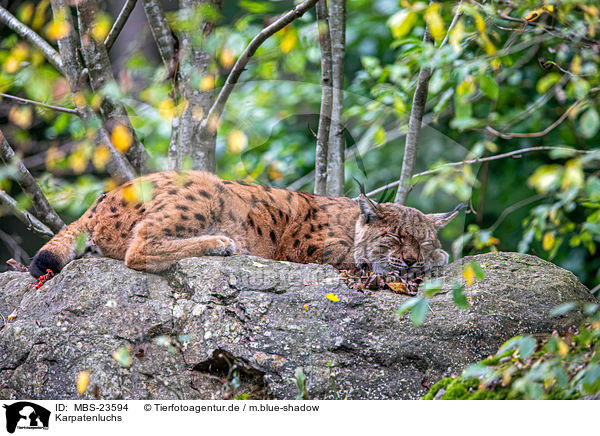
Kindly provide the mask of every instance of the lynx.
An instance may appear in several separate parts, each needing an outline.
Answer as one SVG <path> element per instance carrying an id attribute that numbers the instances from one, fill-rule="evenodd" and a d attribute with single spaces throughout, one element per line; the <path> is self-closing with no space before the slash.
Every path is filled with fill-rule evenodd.
<path id="1" fill-rule="evenodd" d="M 389 203 L 378 204 L 362 194 L 356 199 L 320 196 L 238 181 L 222 180 L 210 173 L 198 171 L 179 172 L 167 171 L 141 177 L 100 196 L 81 218 L 67 226 L 40 249 L 30 264 L 30 272 L 35 278 L 45 274 L 49 268 L 55 274 L 88 247 L 92 247 L 107 257 L 123 260 L 128 267 L 151 272 L 160 272 L 183 258 L 210 255 L 248 254 L 276 260 L 304 263 L 326 263 L 338 268 L 369 267 L 376 273 L 417 269 L 425 271 L 447 263 L 448 255 L 442 248 L 436 232 L 457 216 L 463 204 L 448 213 L 425 214 L 416 209 Z"/>

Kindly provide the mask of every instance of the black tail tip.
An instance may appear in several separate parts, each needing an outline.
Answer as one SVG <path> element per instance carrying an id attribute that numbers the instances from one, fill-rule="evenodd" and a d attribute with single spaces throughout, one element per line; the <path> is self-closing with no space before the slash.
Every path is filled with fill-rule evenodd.
<path id="1" fill-rule="evenodd" d="M 62 264 L 59 257 L 51 251 L 47 250 L 40 250 L 34 257 L 29 267 L 29 271 L 32 276 L 37 279 L 38 278 L 46 273 L 49 268 L 54 274 L 59 273 L 62 268 Z"/>

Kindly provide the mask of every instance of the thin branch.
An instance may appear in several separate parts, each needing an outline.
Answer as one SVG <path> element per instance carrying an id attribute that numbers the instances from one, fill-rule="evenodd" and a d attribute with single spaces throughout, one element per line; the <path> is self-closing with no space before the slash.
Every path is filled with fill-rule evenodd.
<path id="1" fill-rule="evenodd" d="M 600 41 L 584 36 L 576 35 L 578 36 L 571 36 L 564 33 L 564 29 L 560 29 L 553 26 L 547 26 L 541 23 L 533 21 L 529 21 L 524 19 L 512 17 L 502 12 L 499 16 L 503 20 L 520 23 L 526 26 L 523 27 L 532 26 L 537 28 L 541 28 L 545 32 L 559 39 L 566 40 L 574 42 L 583 42 L 590 45 L 600 45 Z M 523 29 L 519 29 L 515 28 L 510 30 L 523 31 Z M 555 30 L 559 32 L 558 35 L 555 31 Z"/>
<path id="2" fill-rule="evenodd" d="M 501 132 L 489 126 L 486 127 L 486 131 L 496 136 L 500 137 L 504 139 L 523 138 L 535 138 L 544 136 L 550 132 L 564 121 L 567 117 L 581 102 L 587 98 L 586 96 L 579 99 L 570 106 L 557 120 L 547 127 L 541 131 L 530 133 L 514 133 Z M 589 93 L 594 93 L 600 91 L 600 87 L 590 89 Z"/>
<path id="3" fill-rule="evenodd" d="M 212 127 L 217 125 L 227 100 L 228 99 L 245 67 L 250 59 L 263 42 L 271 36 L 301 16 L 316 4 L 318 0 L 308 0 L 298 5 L 293 9 L 284 14 L 271 24 L 259 32 L 251 41 L 237 60 L 227 78 L 224 85 L 207 115 L 202 122 L 202 129 L 206 129 L 209 125 Z"/>
<path id="4" fill-rule="evenodd" d="M 49 203 L 36 181 L 27 169 L 20 159 L 19 160 L 6 140 L 2 132 L 0 130 L 0 159 L 7 165 L 14 167 L 17 171 L 19 176 L 17 181 L 25 193 L 29 195 L 33 201 L 33 206 L 40 220 L 49 227 L 54 232 L 60 231 L 65 225 L 61 218 L 57 214 Z"/>
<path id="5" fill-rule="evenodd" d="M 121 10 L 111 29 L 109 33 L 105 39 L 104 43 L 106 51 L 110 51 L 114 43 L 118 37 L 129 17 L 136 4 L 137 0 L 126 0 L 125 4 Z"/>
<path id="6" fill-rule="evenodd" d="M 545 197 L 544 195 L 540 194 L 536 194 L 536 195 L 529 197 L 515 203 L 508 207 L 504 208 L 502 212 L 498 218 L 494 223 L 494 224 L 487 229 L 489 232 L 493 233 L 497 228 L 509 214 L 520 208 L 528 205 Z"/>
<path id="7" fill-rule="evenodd" d="M 436 168 L 415 174 L 412 178 L 414 179 L 418 177 L 430 175 L 438 172 L 447 167 L 452 167 L 469 165 L 501 159 L 509 157 L 515 157 L 520 158 L 522 154 L 540 151 L 555 150 L 559 150 L 568 151 L 577 154 L 586 154 L 591 153 L 594 151 L 574 149 L 565 147 L 545 146 L 539 146 L 537 147 L 531 147 L 513 151 L 497 155 L 482 158 L 478 158 L 443 164 Z M 399 185 L 400 181 L 395 181 L 367 193 L 367 196 L 371 196 L 385 190 Z"/>
<path id="8" fill-rule="evenodd" d="M 428 87 L 432 72 L 431 68 L 423 66 L 419 72 L 411 109 L 407 134 L 405 142 L 403 161 L 402 165 L 400 178 L 397 184 L 399 187 L 395 199 L 395 203 L 404 204 L 410 192 L 410 186 L 409 181 L 413 175 L 417 152 L 419 135 L 421 130 L 423 117 L 428 95 Z M 432 38 L 426 25 L 423 43 L 425 44 L 431 42 Z"/>
<path id="9" fill-rule="evenodd" d="M 58 112 L 62 112 L 76 115 L 80 115 L 78 110 L 64 107 L 51 105 L 44 103 L 23 98 L 3 93 L 0 93 L 0 97 L 3 97 L 17 101 L 23 104 L 32 104 L 47 108 Z"/>
<path id="10" fill-rule="evenodd" d="M 22 23 L 3 7 L 0 6 L 0 21 L 19 35 L 42 51 L 49 62 L 56 67 L 59 72 L 63 71 L 62 61 L 59 55 L 53 47 L 29 27 Z"/>
<path id="11" fill-rule="evenodd" d="M 176 42 L 165 16 L 160 0 L 143 0 L 142 2 L 149 26 L 159 51 L 162 60 L 167 70 L 167 78 L 173 77 L 176 61 L 176 53 L 175 48 Z"/>
<path id="12" fill-rule="evenodd" d="M 30 213 L 19 208 L 16 201 L 4 191 L 0 189 L 0 203 L 9 209 L 12 214 L 27 226 L 27 229 L 40 235 L 45 239 L 49 239 L 54 236 L 54 232 Z"/>
<path id="13" fill-rule="evenodd" d="M 462 14 L 461 8 L 463 0 L 460 0 L 457 6 L 456 7 L 456 12 L 451 23 L 445 36 L 439 47 L 440 48 L 444 46 L 447 42 L 449 38 L 451 30 L 452 30 L 458 21 Z"/>
<path id="14" fill-rule="evenodd" d="M 327 195 L 327 175 L 328 149 L 332 111 L 332 52 L 328 13 L 327 0 L 320 0 L 316 5 L 318 35 L 321 54 L 321 104 L 315 154 L 315 166 L 314 193 L 320 195 Z"/>

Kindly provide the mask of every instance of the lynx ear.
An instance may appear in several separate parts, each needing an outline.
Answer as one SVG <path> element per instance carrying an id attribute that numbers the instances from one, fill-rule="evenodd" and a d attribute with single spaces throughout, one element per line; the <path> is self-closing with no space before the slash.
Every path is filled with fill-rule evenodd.
<path id="1" fill-rule="evenodd" d="M 360 209 L 361 215 L 364 219 L 367 224 L 378 219 L 379 217 L 379 206 L 374 202 L 367 197 L 362 192 L 357 199 Z"/>
<path id="2" fill-rule="evenodd" d="M 438 230 L 444 227 L 456 217 L 461 210 L 468 207 L 468 203 L 462 203 L 457 206 L 451 212 L 434 214 L 428 214 L 427 217 L 431 219 L 433 223 L 436 230 Z"/>

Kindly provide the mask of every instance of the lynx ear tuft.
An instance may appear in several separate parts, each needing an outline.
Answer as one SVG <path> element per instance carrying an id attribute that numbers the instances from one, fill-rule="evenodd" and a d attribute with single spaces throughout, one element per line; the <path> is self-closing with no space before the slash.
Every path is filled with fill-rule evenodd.
<path id="1" fill-rule="evenodd" d="M 461 203 L 455 207 L 452 211 L 446 213 L 430 214 L 426 216 L 432 220 L 436 230 L 440 230 L 453 220 L 459 213 L 463 209 L 468 207 L 468 203 Z"/>
<path id="2" fill-rule="evenodd" d="M 361 215 L 364 219 L 366 224 L 367 224 L 376 220 L 379 218 L 379 206 L 365 195 L 361 193 L 357 199 L 360 209 Z"/>

